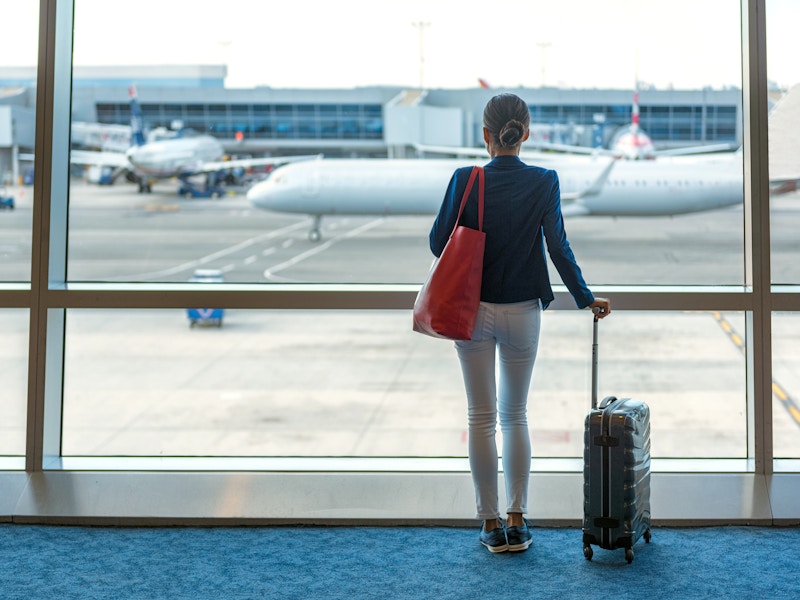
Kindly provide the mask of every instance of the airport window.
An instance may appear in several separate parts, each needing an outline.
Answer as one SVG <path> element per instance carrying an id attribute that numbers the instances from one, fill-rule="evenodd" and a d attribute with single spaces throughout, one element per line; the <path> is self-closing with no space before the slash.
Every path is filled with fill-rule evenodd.
<path id="1" fill-rule="evenodd" d="M 800 321 L 795 313 L 775 313 L 773 317 L 773 379 L 772 383 L 773 393 L 773 432 L 775 457 L 779 459 L 800 459 L 800 440 L 798 440 L 798 428 L 800 428 L 800 395 L 797 391 L 800 387 L 798 376 L 798 360 L 797 343 Z"/>
<path id="2" fill-rule="evenodd" d="M 773 284 L 790 285 L 800 285 L 800 269 L 797 258 L 800 247 L 798 243 L 796 216 L 800 196 L 797 177 L 797 158 L 800 148 L 795 138 L 787 133 L 795 128 L 798 112 L 798 98 L 792 94 L 781 100 L 779 89 L 770 90 L 769 97 L 773 102 L 769 132 L 769 163 L 770 177 L 775 180 L 771 185 L 773 192 L 770 199 L 771 257 L 771 280 Z M 794 74 L 794 70 L 788 68 L 783 57 L 775 49 L 795 38 L 796 34 L 788 24 L 778 19 L 771 19 L 771 15 L 781 15 L 785 9 L 781 3 L 770 0 L 767 4 L 768 49 L 767 58 L 768 76 L 773 85 L 788 88 L 793 92 L 799 91 L 797 79 L 790 79 Z"/>
<path id="3" fill-rule="evenodd" d="M 262 164 L 256 169 L 197 172 L 182 179 L 147 179 L 129 169 L 89 170 L 69 182 L 69 207 L 55 184 L 53 209 L 69 213 L 52 223 L 55 262 L 65 261 L 66 276 L 52 270 L 24 297 L 0 288 L 0 328 L 23 342 L 13 359 L 20 368 L 10 375 L 9 412 L 21 414 L 5 453 L 24 453 L 27 341 L 28 311 L 66 311 L 64 335 L 51 323 L 51 335 L 64 340 L 62 453 L 67 456 L 235 456 L 463 456 L 463 391 L 451 345 L 419 337 L 408 330 L 408 308 L 395 295 L 411 300 L 431 261 L 426 239 L 433 215 L 327 214 L 316 224 L 312 214 L 260 209 L 244 192 L 274 167 Z M 772 292 L 752 294 L 750 201 L 743 202 L 745 154 L 707 159 L 616 161 L 601 194 L 589 189 L 602 172 L 569 172 L 578 157 L 556 163 L 565 190 L 593 213 L 566 217 L 569 239 L 590 285 L 620 299 L 621 308 L 604 329 L 607 368 L 601 386 L 646 399 L 654 409 L 654 455 L 663 458 L 749 458 L 752 405 L 764 390 L 749 391 L 748 357 L 735 340 L 744 338 L 752 353 L 760 352 L 758 330 Z M 150 131 L 179 121 L 228 143 L 241 130 L 257 159 L 338 152 L 364 158 L 387 154 L 384 109 L 397 94 L 376 101 L 383 79 L 332 93 L 324 72 L 294 65 L 306 78 L 301 85 L 218 89 L 139 88 L 143 120 Z M 560 287 L 558 304 L 548 313 L 532 396 L 533 414 L 546 402 L 559 410 L 552 423 L 532 423 L 536 457 L 580 457 L 581 418 L 587 396 L 587 353 L 574 340 L 584 339 L 586 322 Z M 703 141 L 743 139 L 743 119 L 756 119 L 743 111 L 740 48 L 733 47 L 723 68 L 739 74 L 728 83 L 708 82 L 710 100 L 697 100 L 707 82 L 693 83 L 687 100 L 676 101 L 667 81 L 653 85 L 654 103 L 642 106 L 642 126 L 660 149 Z M 529 105 L 534 123 L 594 125 L 594 114 L 605 114 L 607 131 L 630 126 L 631 105 L 628 99 L 591 94 L 619 86 L 598 80 L 595 89 L 572 89 L 590 98 Z M 772 283 L 797 284 L 793 193 L 770 202 Z M 794 308 L 784 308 L 761 338 L 772 343 L 773 365 L 765 367 L 791 398 L 795 391 Z M 111 92 L 98 89 L 75 97 L 93 108 L 98 123 L 130 125 L 132 105 L 124 100 L 127 84 Z M 782 400 L 772 398 L 775 456 L 799 458 L 796 425 Z M 31 259 L 23 252 L 0 263 L 11 281 L 29 281 Z M 408 426 L 407 420 L 421 402 L 453 419 Z M 218 289 L 216 308 L 190 309 L 179 302 Z M 24 240 L 33 237 L 29 225 L 5 218 L 3 233 Z M 93 29 L 76 27 L 75 56 L 87 56 Z M 331 300 L 329 287 L 377 300 L 365 311 L 362 300 Z M 440 84 L 433 45 L 427 58 L 431 90 Z M 603 214 L 597 204 L 608 190 L 623 200 Z M 294 418 L 324 419 L 319 431 L 308 433 Z M 302 194 L 318 192 L 324 177 L 304 179 Z M 473 119 L 468 100 L 460 98 L 451 106 Z M 417 63 L 413 61 L 405 86 L 416 89 Z M 692 41 L 693 22 L 672 37 Z M 165 53 L 176 39 L 152 37 Z M 535 81 L 520 89 L 534 97 L 541 89 Z M 280 304 L 286 290 L 301 309 Z M 694 165 L 690 174 L 667 167 L 677 163 Z M 651 179 L 637 172 L 646 168 L 661 169 Z M 559 376 L 559 368 L 579 373 L 572 379 Z M 348 430 L 348 414 L 363 427 Z M 693 415 L 692 428 L 680 423 L 685 414 Z M 737 14 L 736 2 L 717 6 Z M 109 9 L 92 3 L 100 17 Z"/>
<path id="4" fill-rule="evenodd" d="M 231 106 L 221 105 L 216 105 L 212 104 L 207 106 L 207 110 L 209 118 L 218 118 L 227 116 L 229 113 L 233 113 L 235 107 Z M 247 114 L 247 106 L 244 107 L 244 113 Z"/>
<path id="5" fill-rule="evenodd" d="M 30 287 L 33 249 L 34 163 L 36 148 L 35 124 L 36 88 L 14 80 L 0 84 L 0 295 L 5 288 L 14 293 Z M 18 16 L 13 7 L 0 7 L 0 14 L 6 23 L 13 23 L 13 31 L 0 38 L 0 51 L 4 57 L 3 65 L 20 64 L 9 57 L 27 60 L 26 65 L 37 66 L 38 3 Z M 6 393 L 0 392 L 3 398 L 1 408 L 10 418 L 8 426 L 2 428 L 12 439 L 8 441 L 15 455 L 24 453 L 24 415 L 24 409 L 20 404 L 17 368 L 24 368 L 26 352 L 19 356 L 15 338 L 7 349 L 9 360 L 8 378 L 11 389 Z M 0 325 L 6 330 L 5 324 L 11 315 L 18 315 L 23 311 L 13 310 L 0 310 Z M 19 304 L 0 304 L 3 309 L 19 308 Z M 2 377 L 7 376 L 4 368 Z M 27 312 L 23 318 L 27 321 Z"/>
<path id="6" fill-rule="evenodd" d="M 796 66 L 787 57 L 797 52 L 797 35 L 787 15 L 787 3 L 776 0 L 766 0 L 768 98 L 771 108 L 768 132 L 770 187 L 769 217 L 771 270 L 769 277 L 782 309 L 772 315 L 772 433 L 775 459 L 800 460 L 800 385 L 797 380 L 798 366 L 797 338 L 798 314 L 799 303 L 788 301 L 800 282 L 800 271 L 797 258 L 800 247 L 797 240 L 798 188 L 797 156 L 800 150 L 795 137 L 787 133 L 795 128 L 800 110 L 800 101 Z"/>
<path id="7" fill-rule="evenodd" d="M 128 105 L 101 103 L 96 104 L 96 112 L 98 123 L 117 124 L 128 124 L 130 120 L 130 111 Z"/>
<path id="8" fill-rule="evenodd" d="M 360 313 L 357 323 L 352 312 L 221 310 L 194 313 L 190 310 L 72 310 L 68 312 L 64 383 L 63 456 L 213 456 L 466 457 L 466 415 L 458 363 L 451 345 L 419 336 L 408 329 L 406 311 L 370 311 Z M 648 402 L 653 413 L 654 458 L 745 458 L 745 358 L 734 340 L 745 327 L 742 313 L 626 313 L 603 325 L 603 372 L 599 390 L 621 389 Z M 545 314 L 540 352 L 530 395 L 533 456 L 542 458 L 581 457 L 583 442 L 580 415 L 586 410 L 590 390 L 589 346 L 575 347 L 576 339 L 585 339 L 591 327 L 581 313 L 563 311 Z M 701 334 L 705 342 L 687 357 L 686 351 Z M 375 335 L 380 335 L 385 351 L 375 351 Z M 682 418 L 687 414 L 698 415 L 688 425 Z M 701 412 L 695 399 L 704 398 Z M 124 335 L 130 343 L 117 343 Z"/>
<path id="9" fill-rule="evenodd" d="M 0 351 L 0 355 L 3 367 L 0 377 L 0 409 L 3 415 L 3 422 L 0 426 L 0 456 L 24 456 L 25 450 L 26 413 L 28 357 L 29 314 L 27 309 L 1 309 L 0 314 L 0 337 L 3 341 Z"/>

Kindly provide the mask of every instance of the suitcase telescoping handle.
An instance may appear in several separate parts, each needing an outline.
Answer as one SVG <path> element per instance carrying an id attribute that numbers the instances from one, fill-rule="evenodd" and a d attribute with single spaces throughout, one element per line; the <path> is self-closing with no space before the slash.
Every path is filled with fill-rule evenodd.
<path id="1" fill-rule="evenodd" d="M 592 362 L 592 377 L 591 406 L 593 410 L 597 408 L 598 386 L 598 323 L 599 319 L 598 315 L 602 312 L 602 308 L 598 307 L 593 307 L 592 312 L 594 313 L 593 322 Z"/>

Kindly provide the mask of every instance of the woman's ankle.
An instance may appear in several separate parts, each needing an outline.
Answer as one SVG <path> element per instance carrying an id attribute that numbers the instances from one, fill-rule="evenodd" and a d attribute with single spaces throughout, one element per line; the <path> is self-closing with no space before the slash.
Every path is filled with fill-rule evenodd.
<path id="1" fill-rule="evenodd" d="M 488 519 L 484 520 L 484 525 L 483 523 L 484 530 L 488 532 L 501 527 L 500 519 L 496 518 L 494 519 Z"/>
<path id="2" fill-rule="evenodd" d="M 522 513 L 508 513 L 507 518 L 507 525 L 510 527 L 520 527 L 525 525 L 524 517 L 523 517 Z"/>

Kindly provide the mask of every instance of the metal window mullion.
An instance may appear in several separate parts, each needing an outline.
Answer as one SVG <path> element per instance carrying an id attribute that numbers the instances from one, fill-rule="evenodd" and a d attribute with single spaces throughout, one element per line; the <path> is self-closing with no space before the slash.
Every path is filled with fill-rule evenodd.
<path id="1" fill-rule="evenodd" d="M 35 177 L 32 240 L 27 422 L 26 437 L 26 472 L 43 470 L 47 457 L 60 454 L 64 333 L 64 309 L 49 307 L 47 290 L 54 284 L 62 288 L 66 280 L 67 200 L 69 179 L 69 148 L 71 113 L 71 75 L 73 15 L 73 0 L 40 0 L 39 50 L 37 80 L 35 154 Z"/>
<path id="2" fill-rule="evenodd" d="M 747 336 L 748 424 L 748 456 L 754 460 L 756 474 L 771 474 L 773 469 L 771 326 L 769 176 L 766 33 L 765 0 L 744 0 L 742 4 L 743 99 L 744 151 L 744 186 L 745 282 L 753 291 L 753 309 L 746 313 Z"/>

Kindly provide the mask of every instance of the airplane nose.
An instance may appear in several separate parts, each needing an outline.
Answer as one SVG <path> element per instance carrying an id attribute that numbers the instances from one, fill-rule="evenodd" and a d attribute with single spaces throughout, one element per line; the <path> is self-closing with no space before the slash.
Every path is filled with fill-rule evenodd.
<path id="1" fill-rule="evenodd" d="M 265 208 L 269 207 L 269 186 L 268 182 L 260 182 L 251 187 L 246 193 L 246 197 L 249 202 L 258 207 Z"/>

